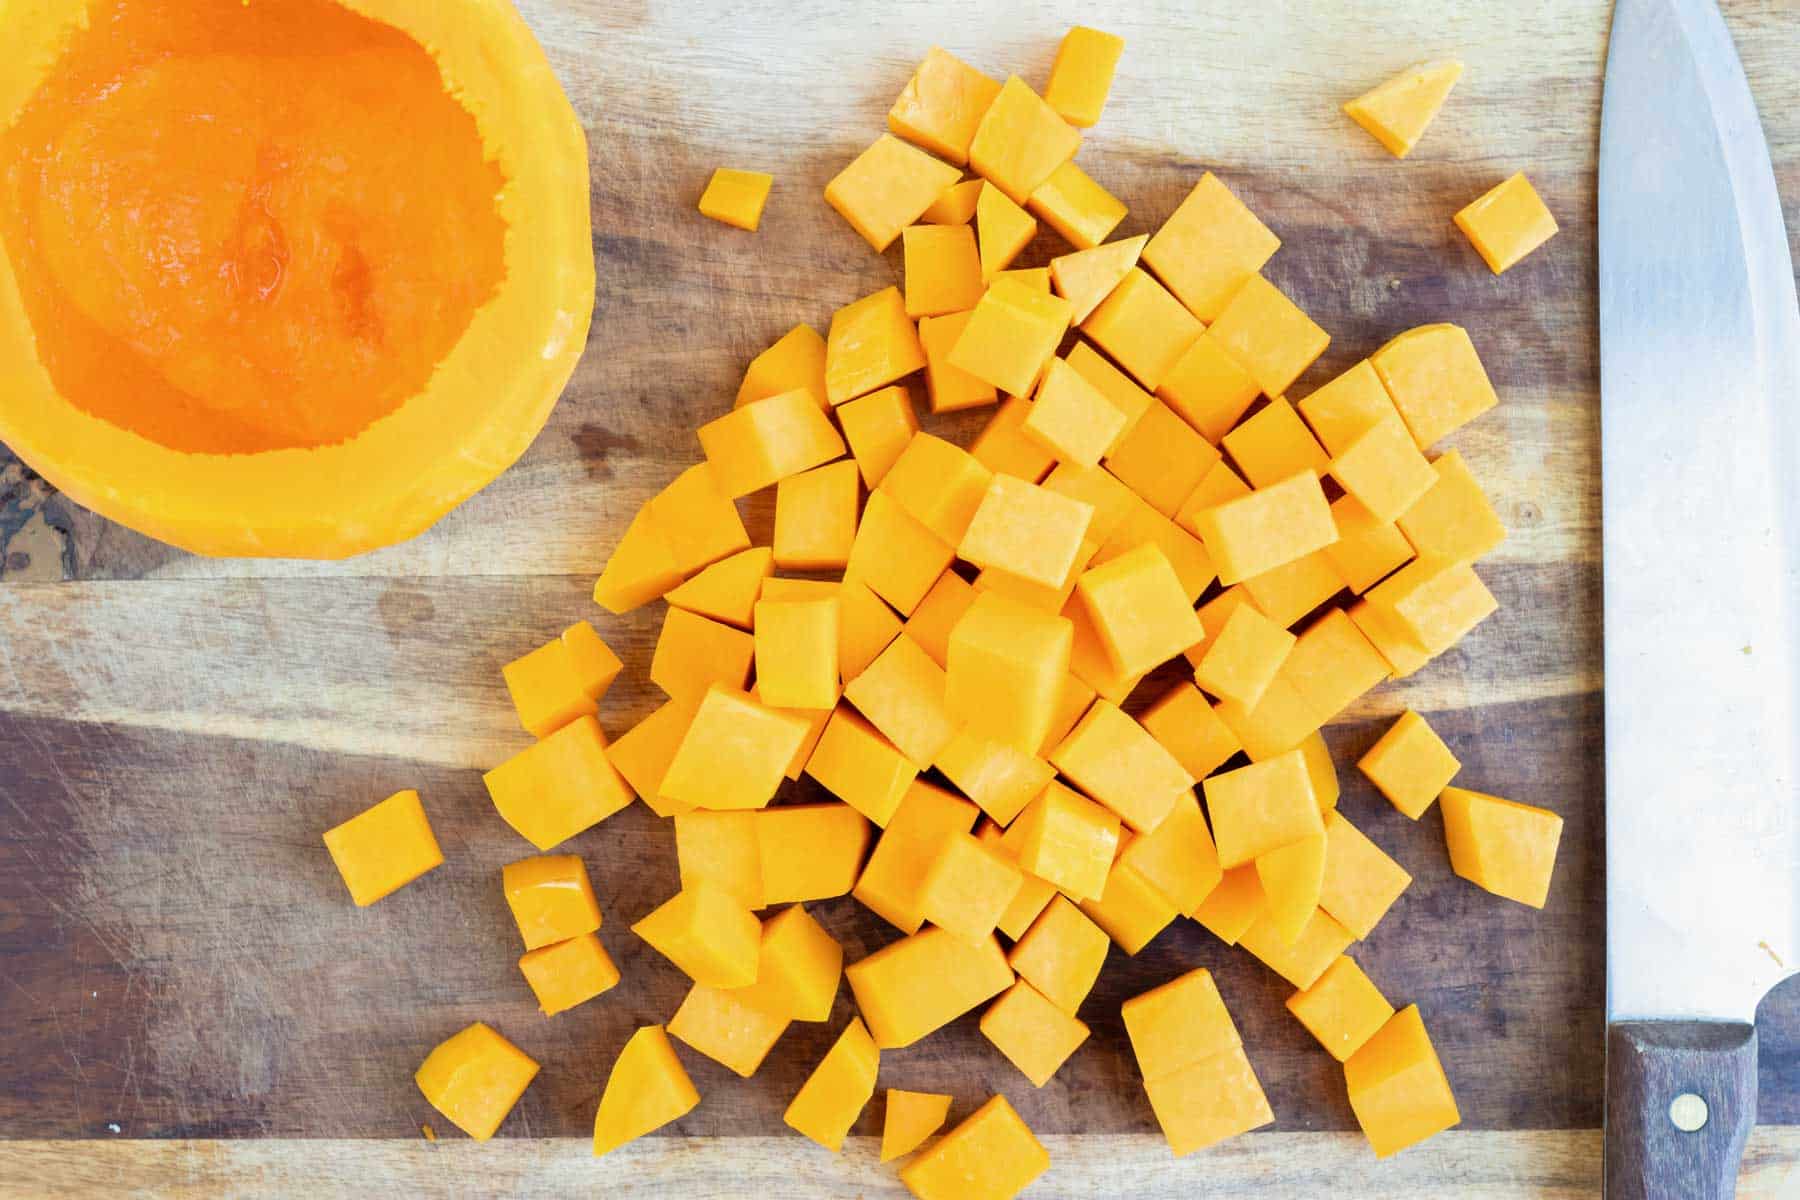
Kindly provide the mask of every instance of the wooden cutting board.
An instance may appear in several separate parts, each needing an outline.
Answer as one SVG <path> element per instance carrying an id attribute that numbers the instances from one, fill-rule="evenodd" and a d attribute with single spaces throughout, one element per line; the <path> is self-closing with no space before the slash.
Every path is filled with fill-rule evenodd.
<path id="1" fill-rule="evenodd" d="M 852 1011 L 847 988 L 829 1024 L 793 1026 L 753 1081 L 686 1055 L 705 1102 L 664 1135 L 594 1165 L 582 1144 L 607 1065 L 631 1028 L 672 1014 L 685 981 L 626 928 L 677 887 L 671 830 L 638 805 L 576 839 L 607 910 L 604 938 L 626 981 L 598 1002 L 545 1021 L 523 983 L 497 873 L 528 850 L 488 805 L 478 772 L 523 746 L 498 668 L 576 618 L 591 617 L 628 664 L 602 719 L 617 734 L 655 705 L 645 676 L 661 605 L 615 620 L 588 601 L 591 582 L 635 506 L 699 454 L 690 429 L 728 406 L 747 358 L 798 320 L 824 329 L 835 306 L 898 280 L 898 250 L 879 258 L 819 199 L 823 183 L 881 129 L 884 111 L 930 44 L 1039 84 L 1068 24 L 1099 19 L 1129 44 L 1105 116 L 1080 153 L 1083 166 L 1132 207 L 1121 235 L 1155 229 L 1204 169 L 1215 169 L 1285 240 L 1267 272 L 1334 335 L 1301 394 L 1408 326 L 1449 319 L 1471 329 L 1503 404 L 1455 438 L 1494 498 L 1511 538 L 1481 569 L 1503 608 L 1460 647 L 1412 679 L 1378 688 L 1327 731 L 1344 785 L 1343 809 L 1414 874 L 1416 883 L 1356 955 L 1392 999 L 1421 1005 L 1461 1104 L 1463 1128 L 1378 1168 L 1354 1130 L 1339 1071 L 1283 1009 L 1287 985 L 1185 920 L 1132 960 L 1115 952 L 1084 1014 L 1094 1035 L 1050 1085 L 1036 1092 L 965 1021 L 882 1062 L 882 1085 L 955 1092 L 957 1115 L 999 1090 L 1050 1143 L 1057 1165 L 1032 1195 L 1587 1196 L 1597 1191 L 1603 977 L 1601 640 L 1594 176 L 1607 5 L 1600 3 L 1131 4 L 1105 14 L 1075 3 L 692 4 L 531 0 L 524 4 L 591 136 L 598 305 L 589 350 L 563 402 L 523 462 L 423 538 L 346 564 L 203 561 L 152 543 L 75 508 L 9 457 L 0 460 L 0 1140 L 0 1195 L 80 1194 L 117 1186 L 190 1194 L 365 1191 L 556 1193 L 593 1185 L 679 1196 L 897 1194 L 865 1138 L 838 1160 L 783 1132 L 780 1111 Z M 1158 1140 L 1117 1016 L 1118 1001 L 1198 964 L 1215 971 L 1279 1118 L 1275 1129 L 1177 1164 Z M 1568 822 L 1550 904 L 1538 913 L 1482 893 L 1449 874 L 1438 814 L 1412 824 L 1377 798 L 1351 764 L 1407 705 L 1427 713 L 1465 763 L 1461 782 L 1556 809 Z M 546 1067 L 494 1144 L 473 1147 L 429 1111 L 410 1076 L 431 1045 L 476 1018 L 492 1022 Z M 448 863 L 369 911 L 351 907 L 318 838 L 322 830 L 402 786 L 422 789 Z M 1792 222 L 1800 192 L 1800 30 L 1783 0 L 1733 0 L 1727 8 L 1763 112 Z M 1799 1188 L 1800 1120 L 1800 987 L 1764 1005 L 1761 1116 L 1743 1194 Z M 1396 162 L 1338 112 L 1340 102 L 1415 59 L 1463 57 L 1468 72 L 1415 156 Z M 1564 232 L 1520 267 L 1494 278 L 1449 223 L 1454 210 L 1518 168 L 1530 172 Z M 769 170 L 778 178 L 760 234 L 725 229 L 692 211 L 709 171 L 721 164 Z M 883 924 L 847 899 L 817 907 L 853 960 L 892 937 Z M 754 535 L 767 539 L 769 502 L 745 505 Z M 1036 263 L 1062 248 L 1049 233 L 1030 249 Z M 857 1130 L 879 1132 L 877 1102 Z"/>

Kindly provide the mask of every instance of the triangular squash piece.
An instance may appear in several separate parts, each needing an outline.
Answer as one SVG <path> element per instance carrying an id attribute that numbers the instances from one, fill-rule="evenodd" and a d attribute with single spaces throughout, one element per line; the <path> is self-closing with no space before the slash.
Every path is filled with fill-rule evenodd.
<path id="1" fill-rule="evenodd" d="M 760 595 L 763 581 L 773 572 L 772 548 L 768 547 L 751 547 L 713 564 L 667 594 L 665 598 L 670 605 L 746 630 L 751 629 L 754 605 Z"/>
<path id="2" fill-rule="evenodd" d="M 910 1153 L 941 1127 L 946 1119 L 953 1098 L 946 1094 L 922 1093 L 888 1088 L 880 1155 L 880 1161 L 885 1163 Z"/>
<path id="3" fill-rule="evenodd" d="M 639 511 L 625 530 L 596 583 L 593 597 L 595 602 L 615 614 L 623 614 L 661 596 L 681 583 L 683 576 L 674 551 L 645 508 Z"/>
<path id="4" fill-rule="evenodd" d="M 1073 309 L 1071 323 L 1078 326 L 1135 267 L 1149 235 L 1139 236 L 1105 244 L 1052 259 L 1049 269 L 1057 293 L 1070 301 Z"/>
<path id="5" fill-rule="evenodd" d="M 1267 916 L 1285 943 L 1292 944 L 1300 937 L 1318 904 L 1323 885 L 1326 854 L 1326 838 L 1320 833 L 1259 856 L 1255 861 L 1258 876 L 1268 900 Z"/>
<path id="6" fill-rule="evenodd" d="M 1374 136 L 1395 156 L 1405 158 L 1434 118 L 1463 71 L 1463 63 L 1457 60 L 1441 60 L 1416 65 L 1344 105 L 1344 112 Z"/>
<path id="7" fill-rule="evenodd" d="M 738 407 L 798 388 L 805 387 L 822 407 L 826 405 L 825 382 L 826 341 L 816 330 L 805 324 L 799 324 L 754 358 L 748 366 L 733 406 Z"/>
<path id="8" fill-rule="evenodd" d="M 976 202 L 975 221 L 983 283 L 989 282 L 1017 256 L 1036 234 L 1037 222 L 1024 209 L 991 183 L 984 183 Z"/>
<path id="9" fill-rule="evenodd" d="M 651 1132 L 693 1110 L 701 1098 L 681 1064 L 662 1025 L 640 1027 L 626 1042 L 613 1066 L 601 1098 L 595 1122 L 593 1152 L 597 1158 L 630 1141 Z"/>

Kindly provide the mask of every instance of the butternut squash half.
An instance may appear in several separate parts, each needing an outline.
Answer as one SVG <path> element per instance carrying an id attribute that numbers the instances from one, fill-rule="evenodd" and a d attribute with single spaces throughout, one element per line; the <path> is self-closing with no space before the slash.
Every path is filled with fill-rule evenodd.
<path id="1" fill-rule="evenodd" d="M 340 558 L 415 536 L 514 462 L 545 423 L 585 344 L 594 295 L 586 145 L 580 125 L 531 32 L 506 0 L 34 0 L 5 7 L 7 53 L 0 57 L 0 440 L 72 499 L 144 533 L 203 554 Z"/>

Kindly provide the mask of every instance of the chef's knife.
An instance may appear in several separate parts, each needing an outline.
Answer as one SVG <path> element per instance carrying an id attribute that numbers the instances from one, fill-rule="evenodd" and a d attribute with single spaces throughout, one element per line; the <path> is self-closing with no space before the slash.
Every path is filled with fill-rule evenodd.
<path id="1" fill-rule="evenodd" d="M 1730 1196 L 1756 1109 L 1755 1009 L 1763 994 L 1800 965 L 1800 690 L 1795 614 L 1800 608 L 1800 332 L 1789 247 L 1767 146 L 1732 40 L 1713 0 L 1617 0 L 1606 71 L 1598 181 L 1605 624 L 1607 981 L 1606 1194 L 1613 1200 L 1707 1200 Z"/>

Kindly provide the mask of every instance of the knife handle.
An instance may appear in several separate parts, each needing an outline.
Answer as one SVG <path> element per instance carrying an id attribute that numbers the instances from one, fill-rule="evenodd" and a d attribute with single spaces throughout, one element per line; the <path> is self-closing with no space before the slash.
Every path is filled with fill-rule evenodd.
<path id="1" fill-rule="evenodd" d="M 1757 1039 L 1754 1025 L 1731 1022 L 1652 1021 L 1615 1023 L 1607 1029 L 1604 1190 L 1607 1200 L 1727 1200 L 1734 1196 L 1740 1160 L 1757 1112 Z"/>

